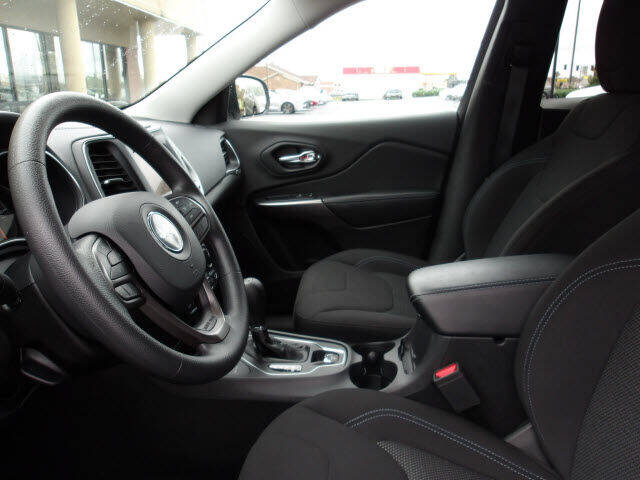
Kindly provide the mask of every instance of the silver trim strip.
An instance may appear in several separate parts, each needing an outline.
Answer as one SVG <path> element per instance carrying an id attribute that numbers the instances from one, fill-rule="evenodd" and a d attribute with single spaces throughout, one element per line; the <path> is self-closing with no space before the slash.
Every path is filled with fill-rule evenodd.
<path id="1" fill-rule="evenodd" d="M 57 157 L 49 151 L 45 151 L 45 156 L 52 160 L 59 165 L 68 176 L 70 178 L 76 189 L 76 193 L 79 195 L 80 203 L 77 207 L 77 209 L 83 206 L 86 202 L 84 192 L 75 176 L 65 164 Z M 3 156 L 8 155 L 8 150 L 3 150 L 5 151 L 0 151 L 0 160 Z"/>
<path id="2" fill-rule="evenodd" d="M 321 155 L 314 151 L 309 149 L 296 154 L 284 155 L 277 158 L 277 161 L 282 165 L 286 167 L 306 166 L 307 167 L 318 164 L 321 159 Z"/>
<path id="3" fill-rule="evenodd" d="M 21 246 L 28 249 L 28 244 L 26 238 L 22 237 L 16 237 L 0 242 L 0 255 L 2 255 L 4 249 L 8 248 L 17 247 Z"/>
<path id="4" fill-rule="evenodd" d="M 222 136 L 220 140 L 220 144 L 226 144 L 230 149 L 237 161 L 237 166 L 230 168 L 226 168 L 226 174 L 236 174 L 240 171 L 241 167 L 241 163 L 240 158 L 235 148 L 231 142 L 230 142 L 226 136 Z"/>
<path id="5" fill-rule="evenodd" d="M 267 207 L 271 208 L 278 207 L 303 206 L 318 205 L 323 203 L 321 199 L 313 198 L 309 198 L 307 199 L 275 199 L 271 200 L 267 199 L 263 200 L 258 200 L 256 203 L 257 206 L 263 207 Z"/>
<path id="6" fill-rule="evenodd" d="M 163 132 L 166 142 L 165 149 L 168 145 L 168 149 L 173 155 L 176 159 L 177 163 L 182 167 L 192 180 L 202 195 L 205 194 L 203 186 L 200 178 L 198 174 L 184 154 L 167 134 Z"/>

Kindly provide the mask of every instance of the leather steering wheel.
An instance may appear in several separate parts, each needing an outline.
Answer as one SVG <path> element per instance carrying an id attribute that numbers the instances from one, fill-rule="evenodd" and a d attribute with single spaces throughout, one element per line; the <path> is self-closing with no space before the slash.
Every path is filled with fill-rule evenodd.
<path id="1" fill-rule="evenodd" d="M 8 158 L 8 173 L 15 211 L 31 251 L 52 293 L 70 315 L 68 320 L 76 330 L 98 341 L 124 361 L 162 379 L 178 383 L 202 383 L 222 377 L 237 364 L 245 348 L 248 332 L 248 310 L 242 275 L 232 248 L 219 219 L 189 175 L 163 146 L 139 123 L 112 105 L 85 95 L 61 91 L 42 97 L 26 108 L 15 125 L 10 142 Z M 61 223 L 47 179 L 45 150 L 49 134 L 58 124 L 69 121 L 86 123 L 101 129 L 126 144 L 152 165 L 166 181 L 173 193 L 166 197 L 146 192 L 122 193 L 90 202 L 75 213 L 66 227 Z M 207 264 L 202 244 L 211 252 L 217 268 L 221 306 L 205 275 Z M 124 280 L 113 281 L 106 258 L 124 257 Z M 185 202 L 205 219 L 205 231 L 192 227 L 185 217 Z M 125 279 L 129 289 L 132 284 L 140 295 L 127 303 L 115 290 Z M 153 335 L 138 319 L 138 309 L 162 331 L 162 335 Z M 195 304 L 196 318 L 187 323 L 180 314 L 188 303 Z"/>

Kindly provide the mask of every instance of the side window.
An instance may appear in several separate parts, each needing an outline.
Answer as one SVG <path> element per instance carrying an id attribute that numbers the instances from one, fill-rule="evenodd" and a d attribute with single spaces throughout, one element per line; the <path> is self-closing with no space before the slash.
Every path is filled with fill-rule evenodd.
<path id="1" fill-rule="evenodd" d="M 0 104 L 7 104 L 15 101 L 15 94 L 10 77 L 10 68 L 7 55 L 7 47 L 6 49 L 7 42 L 5 30 L 4 28 L 0 28 Z"/>
<path id="2" fill-rule="evenodd" d="M 0 26 L 0 109 L 20 112 L 32 101 L 47 93 L 70 89 L 65 74 L 61 43 L 59 35 L 10 27 Z M 126 104 L 129 98 L 129 89 L 124 48 L 106 44 L 86 41 L 80 42 L 85 77 L 84 81 L 86 92 L 95 97 L 110 101 L 117 105 Z"/>
<path id="3" fill-rule="evenodd" d="M 293 121 L 321 117 L 343 117 L 370 118 L 388 115 L 408 115 L 457 109 L 459 101 L 463 95 L 483 36 L 496 0 L 448 0 L 444 2 L 433 0 L 366 0 L 342 11 L 283 46 L 244 73 L 262 80 L 269 89 L 269 108 L 265 115 L 247 116 L 248 120 L 288 119 Z"/>
<path id="4" fill-rule="evenodd" d="M 585 98 L 603 93 L 598 77 L 595 62 L 595 39 L 598 20 L 603 0 L 569 0 L 567 5 L 554 56 L 551 65 L 544 92 L 542 98 Z"/>

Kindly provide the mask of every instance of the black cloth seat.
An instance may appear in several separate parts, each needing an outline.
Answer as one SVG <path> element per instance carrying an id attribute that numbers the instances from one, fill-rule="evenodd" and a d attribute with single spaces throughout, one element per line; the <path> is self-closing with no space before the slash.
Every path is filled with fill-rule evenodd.
<path id="1" fill-rule="evenodd" d="M 354 479 L 460 480 L 511 479 L 543 480 L 558 478 L 516 448 L 459 417 L 402 398 L 373 391 L 341 390 L 319 396 L 301 403 L 287 411 L 268 427 L 250 453 L 240 478 L 248 480 L 259 479 L 299 480 Z"/>
<path id="2" fill-rule="evenodd" d="M 406 288 L 406 278 L 411 271 L 427 265 L 425 261 L 391 252 L 362 249 L 341 252 L 313 265 L 306 273 L 300 285 L 297 303 L 295 308 L 297 327 L 306 333 L 354 341 L 371 336 L 381 340 L 397 338 L 412 327 L 414 314 Z"/>
<path id="3" fill-rule="evenodd" d="M 521 152 L 497 170 L 481 185 L 468 206 L 462 228 L 466 259 L 533 253 L 558 253 L 577 254 L 610 228 L 640 207 L 640 197 L 634 189 L 640 177 L 640 163 L 635 154 L 640 134 L 640 73 L 620 52 L 625 52 L 632 58 L 631 46 L 638 43 L 633 32 L 617 29 L 620 18 L 599 23 L 596 44 L 597 68 L 603 88 L 609 93 L 585 100 L 574 109 L 555 133 Z M 303 276 L 294 308 L 295 327 L 299 332 L 355 341 L 368 341 L 399 337 L 415 323 L 416 314 L 410 307 L 406 288 L 399 280 L 413 269 L 427 265 L 423 260 L 389 252 L 356 250 L 343 252 L 321 261 L 310 267 Z M 637 19 L 634 5 L 623 4 L 631 17 Z M 381 296 L 370 302 L 373 292 L 381 292 Z M 368 264 L 366 258 L 379 259 Z"/>
<path id="4" fill-rule="evenodd" d="M 298 404 L 283 414 L 268 427 L 251 451 L 241 473 L 242 480 L 331 479 L 483 480 L 488 479 L 542 480 L 559 478 L 570 480 L 631 480 L 640 478 L 640 299 L 640 210 L 618 225 L 580 255 L 543 295 L 526 322 L 516 356 L 515 373 L 520 399 L 552 471 L 501 439 L 458 417 L 405 399 L 378 392 L 352 389 L 331 392 Z"/>

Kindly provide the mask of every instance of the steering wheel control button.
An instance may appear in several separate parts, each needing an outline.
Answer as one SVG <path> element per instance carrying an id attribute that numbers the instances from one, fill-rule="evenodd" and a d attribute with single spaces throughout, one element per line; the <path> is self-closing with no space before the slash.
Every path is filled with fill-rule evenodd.
<path id="1" fill-rule="evenodd" d="M 122 300 L 128 301 L 133 300 L 140 297 L 140 290 L 132 283 L 128 282 L 119 286 L 115 288 L 116 293 L 119 295 Z"/>
<path id="2" fill-rule="evenodd" d="M 101 239 L 98 243 L 96 247 L 97 252 L 98 252 L 104 255 L 108 255 L 112 250 L 112 247 L 105 240 Z"/>
<path id="3" fill-rule="evenodd" d="M 173 253 L 181 253 L 184 247 L 184 241 L 180 232 L 174 223 L 168 217 L 161 213 L 156 211 L 150 211 L 147 216 L 147 221 L 149 229 L 153 235 L 163 248 Z"/>
<path id="4" fill-rule="evenodd" d="M 184 216 L 190 209 L 192 205 L 190 201 L 187 198 L 183 197 L 179 197 L 177 198 L 172 200 L 172 203 L 180 213 Z"/>
<path id="5" fill-rule="evenodd" d="M 202 217 L 197 223 L 194 228 L 194 232 L 199 239 L 201 239 L 207 232 L 209 228 L 209 225 L 208 220 L 206 217 Z"/>
<path id="6" fill-rule="evenodd" d="M 302 368 L 301 364 L 277 363 L 271 363 L 268 367 L 272 370 L 285 373 L 297 373 L 301 372 Z"/>
<path id="7" fill-rule="evenodd" d="M 116 250 L 112 250 L 112 251 L 108 253 L 107 257 L 109 262 L 112 266 L 116 265 L 120 263 L 124 260 L 123 256 Z"/>
<path id="8" fill-rule="evenodd" d="M 185 216 L 185 218 L 189 224 L 192 224 L 198 217 L 200 213 L 200 212 L 199 208 L 194 206 L 194 207 L 190 209 L 188 213 Z"/>
<path id="9" fill-rule="evenodd" d="M 202 213 L 206 218 L 205 210 L 199 203 L 192 199 L 187 197 L 176 197 L 172 199 L 171 198 L 171 202 L 182 215 L 189 224 L 193 226 L 196 221 Z"/>
<path id="10" fill-rule="evenodd" d="M 126 263 L 122 262 L 116 265 L 115 265 L 110 268 L 110 278 L 112 281 L 120 278 L 130 273 Z"/>
<path id="11" fill-rule="evenodd" d="M 208 248 L 203 244 L 202 246 L 206 261 L 206 268 L 205 277 L 212 291 L 216 290 L 219 278 L 212 255 Z"/>

